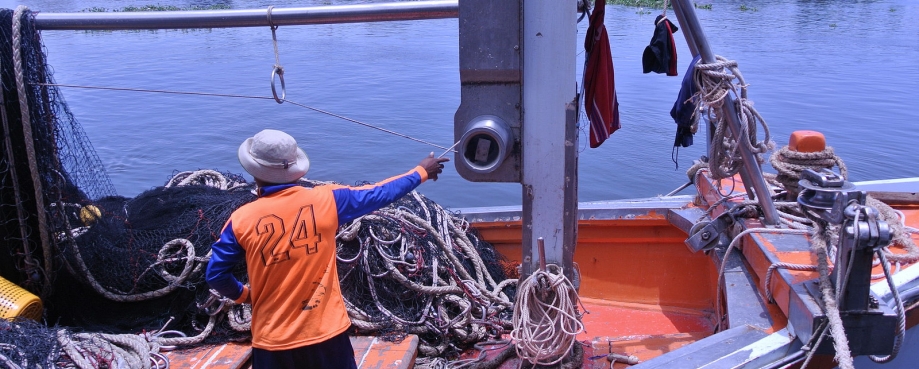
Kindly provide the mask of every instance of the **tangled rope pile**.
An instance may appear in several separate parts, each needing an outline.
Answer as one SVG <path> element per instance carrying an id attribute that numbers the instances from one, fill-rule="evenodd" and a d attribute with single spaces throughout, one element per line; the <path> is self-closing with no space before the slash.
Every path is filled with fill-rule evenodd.
<path id="1" fill-rule="evenodd" d="M 698 92 L 694 97 L 704 105 L 710 121 L 716 123 L 709 154 L 709 162 L 712 178 L 717 179 L 728 178 L 739 172 L 743 164 L 738 145 L 745 145 L 756 157 L 762 163 L 761 155 L 773 149 L 775 144 L 771 139 L 769 130 L 763 118 L 753 106 L 753 102 L 747 98 L 747 85 L 738 68 L 737 62 L 716 55 L 717 62 L 706 64 L 697 62 L 696 69 L 700 72 L 694 81 Z M 734 98 L 734 106 L 737 110 L 741 128 L 740 138 L 731 136 L 728 126 L 729 122 L 723 110 L 726 100 L 733 92 Z M 757 125 L 761 125 L 764 132 L 764 139 L 759 141 L 757 135 Z"/>
<path id="2" fill-rule="evenodd" d="M 474 344 L 509 331 L 515 279 L 506 279 L 498 255 L 490 245 L 481 241 L 469 228 L 468 223 L 416 192 L 412 192 L 391 205 L 342 226 L 338 235 L 338 264 L 342 290 L 353 325 L 362 333 L 379 334 L 398 340 L 407 333 L 418 334 L 420 339 L 419 351 L 422 356 L 453 356 Z"/>

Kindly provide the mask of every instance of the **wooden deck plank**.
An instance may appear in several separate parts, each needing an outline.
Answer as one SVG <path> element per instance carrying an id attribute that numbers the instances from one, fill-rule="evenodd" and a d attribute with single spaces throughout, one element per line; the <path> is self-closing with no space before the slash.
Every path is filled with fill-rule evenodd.
<path id="1" fill-rule="evenodd" d="M 359 369 L 406 369 L 414 367 L 419 341 L 417 335 L 408 335 L 403 341 L 398 343 L 388 342 L 372 336 L 358 336 L 350 337 Z M 194 348 L 166 352 L 164 355 L 168 358 L 171 368 L 200 369 L 244 369 L 251 368 L 251 348 L 250 344 L 229 343 L 217 345 L 206 345 Z"/>
<path id="2" fill-rule="evenodd" d="M 358 363 L 358 369 L 407 369 L 413 367 L 416 359 L 419 339 L 416 335 L 408 335 L 399 343 L 383 341 L 377 337 L 365 336 L 355 336 L 350 338 L 355 351 L 355 357 Z"/>
<path id="3" fill-rule="evenodd" d="M 165 355 L 169 360 L 171 368 L 204 369 L 241 369 L 248 366 L 251 355 L 251 346 L 247 343 L 230 343 L 215 345 L 207 345 L 189 349 L 179 350 L 166 352 Z"/>

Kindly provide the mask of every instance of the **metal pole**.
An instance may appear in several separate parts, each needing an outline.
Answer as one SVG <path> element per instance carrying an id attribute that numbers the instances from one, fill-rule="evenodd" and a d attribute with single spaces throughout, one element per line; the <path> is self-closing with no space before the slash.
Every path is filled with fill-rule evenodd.
<path id="1" fill-rule="evenodd" d="M 440 0 L 438 1 L 423 1 L 289 8 L 272 8 L 269 21 L 268 9 L 177 11 L 123 12 L 47 13 L 37 13 L 35 19 L 36 27 L 41 30 L 124 30 L 157 29 L 214 28 L 254 27 L 319 24 L 392 21 L 451 18 L 458 18 L 458 0 Z"/>
<path id="2" fill-rule="evenodd" d="M 748 189 L 752 186 L 757 199 L 763 211 L 765 219 L 764 223 L 768 225 L 777 225 L 779 217 L 768 188 L 754 154 L 746 145 L 740 145 L 739 149 L 744 164 L 741 170 L 741 176 L 745 185 Z M 701 61 L 705 63 L 712 63 L 716 61 L 713 51 L 708 43 L 691 3 L 689 0 L 674 0 L 672 3 L 688 44 L 695 45 L 701 57 Z M 733 136 L 739 140 L 747 138 L 741 136 L 742 130 L 732 95 L 727 95 L 723 107 L 723 113 L 728 120 L 728 126 Z"/>
<path id="3" fill-rule="evenodd" d="M 521 271 L 522 278 L 531 274 L 538 266 L 538 237 L 544 237 L 545 262 L 561 266 L 566 276 L 575 283 L 577 279 L 573 266 L 573 256 L 577 238 L 577 131 L 574 110 L 575 90 L 559 86 L 575 86 L 576 57 L 576 23 L 576 0 L 523 0 L 523 40 L 521 50 L 523 57 L 522 101 L 523 121 L 521 129 L 521 166 L 523 194 L 523 263 Z"/>

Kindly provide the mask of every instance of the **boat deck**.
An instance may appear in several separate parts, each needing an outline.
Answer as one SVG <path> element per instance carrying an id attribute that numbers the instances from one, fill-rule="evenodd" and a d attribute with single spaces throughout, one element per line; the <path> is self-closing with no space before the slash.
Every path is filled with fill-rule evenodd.
<path id="1" fill-rule="evenodd" d="M 351 339 L 359 369 L 406 369 L 414 367 L 419 339 L 416 335 L 409 335 L 401 342 L 396 343 L 384 341 L 376 337 L 366 336 L 356 336 Z M 169 352 L 165 354 L 170 362 L 168 367 L 192 369 L 248 369 L 252 367 L 251 360 L 251 346 L 247 343 L 231 343 L 216 345 L 205 345 L 194 348 Z"/>
<path id="2" fill-rule="evenodd" d="M 626 356 L 632 355 L 643 361 L 680 348 L 712 334 L 713 325 L 709 314 L 690 309 L 664 308 L 659 306 L 615 303 L 603 300 L 586 298 L 581 301 L 589 313 L 584 315 L 583 320 L 587 331 L 578 336 L 578 341 L 584 345 L 583 368 L 588 369 L 610 368 L 610 362 L 607 358 L 607 354 L 614 353 Z M 519 368 L 520 359 L 513 357 L 498 368 L 505 369 Z M 487 360 L 499 353 L 505 346 L 491 345 L 483 360 Z M 613 368 L 626 368 L 630 365 L 616 362 Z M 465 357 L 475 357 L 479 353 L 474 350 Z"/>
<path id="3" fill-rule="evenodd" d="M 603 300 L 586 298 L 582 301 L 588 313 L 582 318 L 587 331 L 578 336 L 578 341 L 585 345 L 584 363 L 583 368 L 610 368 L 606 355 L 612 353 L 635 356 L 643 361 L 677 349 L 712 334 L 713 326 L 710 315 L 694 310 L 635 304 L 613 303 Z M 384 341 L 376 337 L 366 336 L 351 337 L 359 369 L 406 369 L 414 367 L 419 339 L 416 335 L 410 335 L 398 343 Z M 220 345 L 207 345 L 190 349 L 167 352 L 171 367 L 194 369 L 251 369 L 251 347 L 244 343 L 228 343 Z M 486 360 L 507 347 L 503 345 L 484 346 L 486 355 L 481 359 Z M 519 359 L 513 358 L 506 361 L 500 368 L 509 369 L 518 367 Z M 464 358 L 478 357 L 479 352 L 471 349 Z M 627 366 L 618 363 L 613 366 L 617 368 Z"/>

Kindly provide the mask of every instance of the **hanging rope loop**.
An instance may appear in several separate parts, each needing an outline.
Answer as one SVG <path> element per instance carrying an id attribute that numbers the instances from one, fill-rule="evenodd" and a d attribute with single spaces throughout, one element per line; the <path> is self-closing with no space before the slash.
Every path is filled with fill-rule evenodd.
<path id="1" fill-rule="evenodd" d="M 267 20 L 272 33 L 272 39 L 275 59 L 276 61 L 273 67 L 271 78 L 271 89 L 273 97 L 278 104 L 282 104 L 284 102 L 286 95 L 286 86 L 284 80 L 284 70 L 280 63 L 279 58 L 278 43 L 277 45 L 276 31 L 278 27 L 272 20 L 272 11 L 274 7 L 273 5 L 268 7 L 267 12 Z M 281 95 L 279 98 L 276 88 L 275 81 L 276 77 L 280 81 L 281 89 Z"/>

